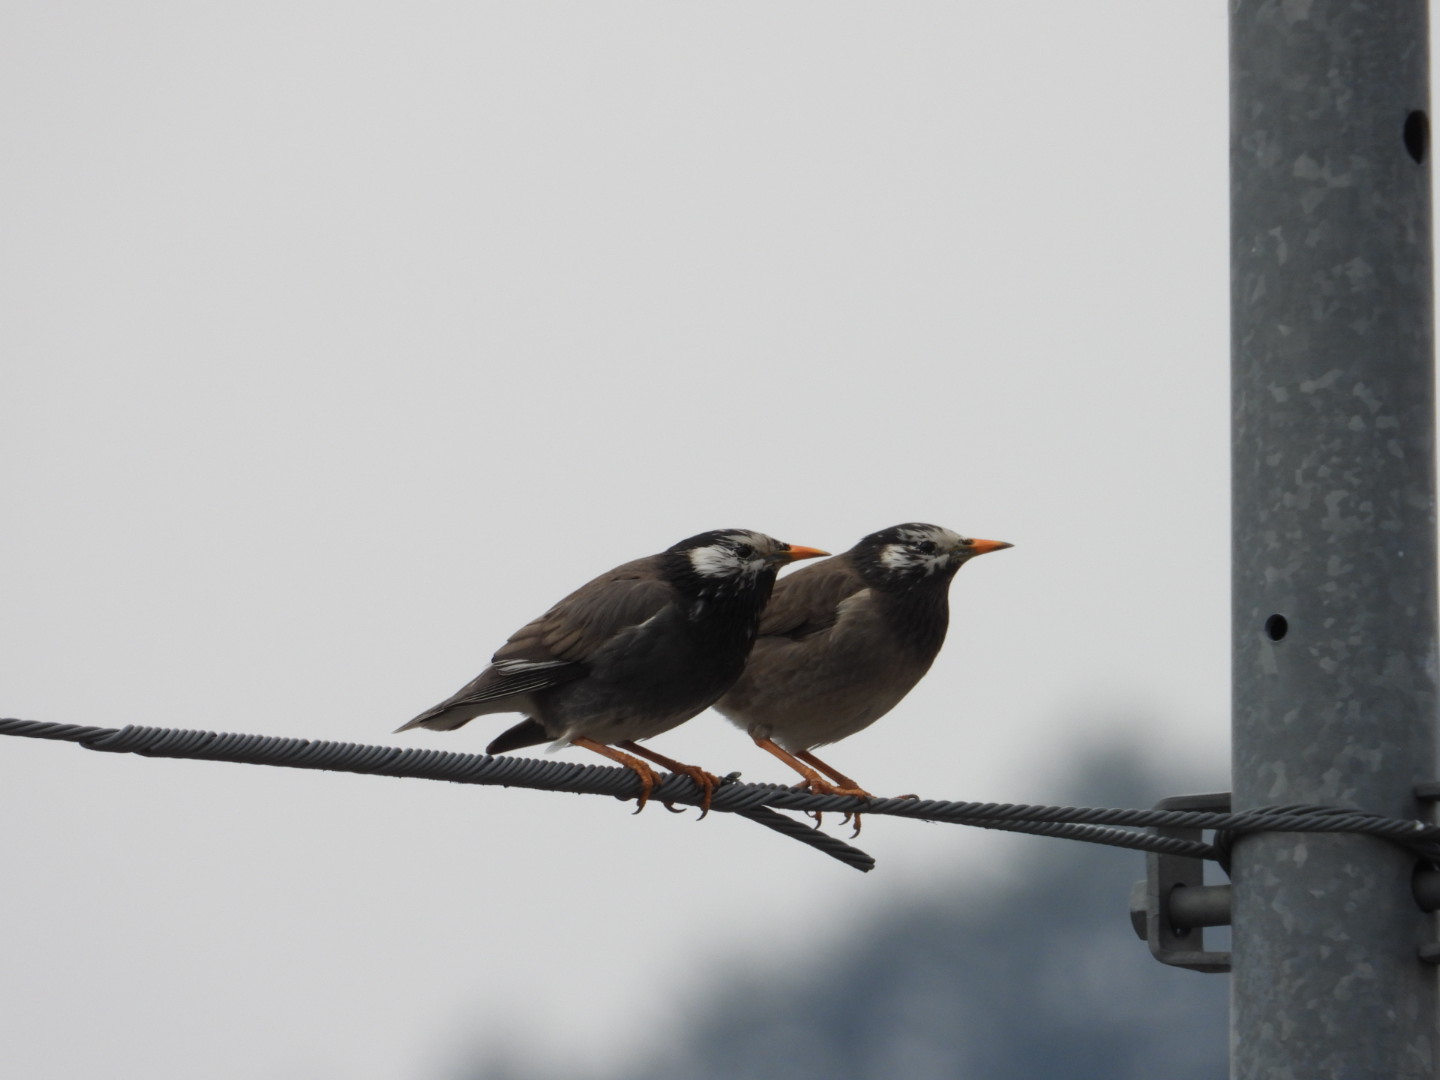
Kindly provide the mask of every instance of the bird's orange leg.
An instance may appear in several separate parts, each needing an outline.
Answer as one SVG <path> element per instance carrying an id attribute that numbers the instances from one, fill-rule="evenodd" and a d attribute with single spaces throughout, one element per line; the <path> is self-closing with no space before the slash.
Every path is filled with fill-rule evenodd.
<path id="1" fill-rule="evenodd" d="M 867 797 L 872 797 L 869 793 L 860 788 L 857 782 L 822 761 L 808 751 L 802 750 L 795 752 L 795 757 L 826 774 L 845 790 L 840 793 L 861 795 Z"/>
<path id="2" fill-rule="evenodd" d="M 805 778 L 804 785 L 811 793 L 845 795 L 868 798 L 872 796 L 853 781 L 827 766 L 806 751 L 791 754 L 769 739 L 751 735 L 755 743 L 781 760 Z M 842 825 L 853 817 L 854 830 L 852 838 L 859 835 L 861 823 L 859 814 L 846 814 L 842 821 Z M 844 786 L 839 788 L 822 777 L 810 763 L 818 767 Z M 821 821 L 820 812 L 815 813 L 817 828 Z"/>
<path id="3" fill-rule="evenodd" d="M 700 819 L 708 814 L 714 789 L 720 782 L 719 778 L 696 766 L 684 764 L 641 746 L 634 741 L 627 741 L 616 744 L 621 748 L 646 758 L 662 766 L 674 774 L 688 776 L 703 790 Z M 674 809 L 667 802 L 667 809 Z"/>
<path id="4" fill-rule="evenodd" d="M 642 785 L 642 791 L 638 799 L 635 813 L 639 813 L 645 806 L 654 787 L 659 783 L 659 779 L 651 768 L 643 761 L 603 743 L 583 736 L 577 736 L 570 739 L 570 744 L 586 748 L 602 755 L 634 771 L 640 778 Z"/>

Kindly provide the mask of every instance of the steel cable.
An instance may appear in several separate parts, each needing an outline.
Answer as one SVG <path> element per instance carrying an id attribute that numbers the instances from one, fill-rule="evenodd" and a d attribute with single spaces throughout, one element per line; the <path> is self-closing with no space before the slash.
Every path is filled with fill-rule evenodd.
<path id="1" fill-rule="evenodd" d="M 853 813 L 907 817 L 1215 860 L 1227 866 L 1230 847 L 1242 834 L 1266 831 L 1362 833 L 1400 844 L 1429 862 L 1440 864 L 1440 826 L 1331 807 L 1267 807 L 1238 813 L 961 802 L 907 798 L 870 798 L 812 794 L 776 784 L 751 784 L 727 778 L 713 793 L 712 810 L 741 815 L 865 872 L 874 866 L 872 856 L 781 811 Z M 0 718 L 0 735 L 75 742 L 97 751 L 311 769 L 632 798 L 640 794 L 640 782 L 631 770 L 603 765 L 294 738 L 135 726 L 110 728 Z M 657 801 L 699 806 L 703 794 L 690 778 L 666 774 L 651 796 Z M 1216 829 L 1216 842 L 1168 837 L 1138 830 L 1150 827 Z"/>

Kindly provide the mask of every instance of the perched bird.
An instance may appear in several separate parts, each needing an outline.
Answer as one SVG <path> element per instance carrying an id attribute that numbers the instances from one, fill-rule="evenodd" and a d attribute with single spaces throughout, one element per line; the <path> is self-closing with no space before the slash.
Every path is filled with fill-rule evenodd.
<path id="1" fill-rule="evenodd" d="M 637 810 L 643 808 L 658 778 L 637 754 L 696 781 L 705 791 L 703 809 L 707 811 L 716 777 L 642 748 L 637 743 L 677 726 L 713 704 L 741 673 L 778 570 L 788 562 L 830 554 L 819 549 L 789 545 L 760 533 L 732 528 L 702 533 L 680 542 L 661 553 L 626 563 L 588 582 L 511 636 L 481 674 L 451 697 L 404 724 L 398 731 L 419 727 L 450 731 L 485 713 L 519 712 L 528 717 L 493 740 L 486 751 L 493 754 L 548 742 L 586 747 L 634 770 L 643 782 Z"/>
<path id="2" fill-rule="evenodd" d="M 871 533 L 848 551 L 781 579 L 774 589 L 744 673 L 717 703 L 715 708 L 806 779 L 802 786 L 816 793 L 869 796 L 856 782 L 809 752 L 860 731 L 891 710 L 924 676 L 941 648 L 948 628 L 948 588 L 957 570 L 972 557 L 1013 546 L 1006 542 L 968 538 L 936 525 L 908 523 Z"/>

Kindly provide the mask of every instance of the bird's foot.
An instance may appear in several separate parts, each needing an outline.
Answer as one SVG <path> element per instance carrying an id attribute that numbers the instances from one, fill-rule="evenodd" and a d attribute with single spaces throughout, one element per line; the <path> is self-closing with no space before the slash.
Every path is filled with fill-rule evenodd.
<path id="1" fill-rule="evenodd" d="M 633 765 L 627 765 L 641 778 L 642 790 L 636 802 L 636 807 L 633 813 L 638 815 L 645 807 L 654 789 L 662 783 L 661 778 L 649 766 L 637 760 Z"/>
<path id="2" fill-rule="evenodd" d="M 841 822 L 842 826 L 848 823 L 853 824 L 853 830 L 850 838 L 854 839 L 860 835 L 862 826 L 862 815 L 856 811 L 844 815 Z M 856 786 L 851 788 L 837 787 L 833 793 L 868 799 L 873 797 L 870 793 Z"/>
<path id="3" fill-rule="evenodd" d="M 673 774 L 687 776 L 703 791 L 699 820 L 708 815 L 714 790 L 722 781 L 717 777 L 699 767 L 682 763 L 639 745 L 634 740 L 618 744 L 626 750 L 644 757 L 661 765 Z M 668 802 L 664 802 L 666 809 L 676 813 L 683 813 Z"/>
<path id="4" fill-rule="evenodd" d="M 808 793 L 815 793 L 812 784 L 812 780 L 805 779 L 791 786 L 789 790 L 797 792 Z M 823 814 L 819 811 L 804 811 L 805 816 L 813 818 L 815 823 L 814 828 L 819 829 L 823 822 Z"/>
<path id="5" fill-rule="evenodd" d="M 632 763 L 624 763 L 641 778 L 642 790 L 636 802 L 636 807 L 633 813 L 638 814 L 645 808 L 654 789 L 662 782 L 652 769 L 643 762 L 637 760 Z"/>
<path id="6" fill-rule="evenodd" d="M 689 777 L 702 791 L 701 812 L 697 820 L 703 819 L 709 812 L 714 789 L 726 781 L 698 767 L 686 765 L 676 762 L 671 774 Z M 669 811 L 677 814 L 684 813 L 684 808 L 675 806 L 672 802 L 662 800 L 662 805 Z"/>
<path id="7" fill-rule="evenodd" d="M 640 780 L 642 787 L 634 813 L 638 814 L 644 809 L 654 788 L 661 782 L 654 771 L 643 760 L 585 736 L 577 736 L 571 739 L 571 744 L 584 747 L 600 754 L 626 767 L 636 774 Z"/>
<path id="8" fill-rule="evenodd" d="M 723 782 L 720 778 L 696 766 L 685 765 L 681 763 L 675 763 L 676 767 L 671 770 L 673 774 L 689 777 L 702 791 L 701 812 L 697 821 L 702 819 L 709 814 L 714 790 Z M 684 811 L 675 809 L 667 802 L 666 807 L 678 813 Z"/>
<path id="9" fill-rule="evenodd" d="M 872 794 L 851 782 L 850 786 L 841 786 L 831 783 L 816 776 L 803 780 L 791 789 L 822 795 L 838 795 L 862 798 L 874 798 Z M 853 811 L 844 813 L 841 824 L 851 823 L 855 826 L 850 839 L 857 837 L 861 830 L 861 814 Z M 818 811 L 809 812 L 815 819 L 815 827 L 819 828 L 822 822 L 822 813 Z"/>

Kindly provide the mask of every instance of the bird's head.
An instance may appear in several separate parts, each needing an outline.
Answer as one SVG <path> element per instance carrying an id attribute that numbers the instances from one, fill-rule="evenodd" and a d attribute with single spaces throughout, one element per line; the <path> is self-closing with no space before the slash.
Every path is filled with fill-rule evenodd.
<path id="1" fill-rule="evenodd" d="M 876 584 L 907 587 L 926 581 L 948 581 L 964 563 L 975 556 L 1011 547 L 1011 543 L 966 537 L 943 527 L 922 523 L 906 523 L 875 532 L 862 539 L 853 550 L 854 563 L 863 577 Z"/>
<path id="2" fill-rule="evenodd" d="M 761 533 L 740 529 L 725 529 L 702 533 L 679 542 L 666 550 L 666 563 L 673 578 L 683 580 L 704 592 L 744 590 L 773 579 L 780 568 L 793 561 L 829 555 L 820 549 L 788 544 Z"/>

